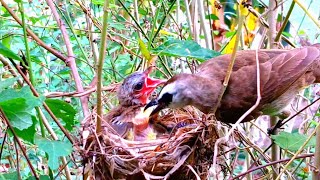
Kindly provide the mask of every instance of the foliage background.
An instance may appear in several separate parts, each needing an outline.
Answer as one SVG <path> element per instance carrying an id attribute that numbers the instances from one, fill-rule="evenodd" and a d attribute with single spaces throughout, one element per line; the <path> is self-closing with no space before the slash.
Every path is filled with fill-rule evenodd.
<path id="1" fill-rule="evenodd" d="M 204 1 L 144 0 L 128 0 L 110 1 L 107 13 L 107 47 L 101 46 L 103 22 L 103 0 L 82 1 L 78 0 L 38 1 L 30 0 L 0 0 L 0 61 L 0 106 L 8 120 L 2 115 L 0 136 L 1 148 L 0 178 L 32 178 L 37 176 L 42 179 L 58 177 L 63 178 L 80 178 L 82 174 L 80 157 L 71 155 L 72 150 L 77 151 L 78 144 L 71 145 L 68 140 L 79 137 L 80 123 L 96 110 L 97 95 L 94 91 L 97 83 L 97 73 L 100 49 L 105 49 L 106 56 L 103 65 L 102 83 L 104 87 L 103 96 L 104 114 L 118 103 L 114 94 L 110 92 L 112 85 L 122 81 L 128 74 L 140 70 L 156 58 L 157 71 L 152 75 L 162 78 L 168 78 L 178 72 L 192 72 L 196 65 L 221 53 L 232 53 L 234 44 L 238 18 L 236 2 L 231 0 L 220 1 L 208 0 Z M 284 18 L 277 18 L 275 28 L 294 45 L 298 46 L 320 42 L 319 31 L 320 1 L 308 0 L 302 2 L 315 19 L 319 19 L 317 24 L 306 15 L 304 10 L 296 4 L 289 19 L 289 25 L 284 31 L 280 31 Z M 263 31 L 268 31 L 251 12 L 245 16 L 243 33 L 239 49 L 269 48 Z M 261 14 L 263 19 L 268 19 L 268 12 L 274 13 L 279 17 L 287 17 L 292 0 L 279 1 L 277 11 L 267 9 L 269 1 L 252 0 L 253 8 Z M 305 178 L 312 177 L 308 158 L 297 161 L 292 167 L 294 177 Z M 234 175 L 247 171 L 246 166 L 240 166 L 246 159 L 246 152 L 241 151 L 230 163 L 235 162 Z M 316 118 L 302 127 L 291 128 L 290 132 L 299 132 L 307 135 L 318 123 Z M 303 93 L 303 105 L 307 104 L 316 99 L 314 93 L 317 89 L 311 88 Z M 262 136 L 261 132 L 249 131 L 247 136 L 253 138 L 254 143 L 264 142 L 266 137 Z M 31 84 L 22 81 L 22 73 L 15 68 L 15 64 L 23 69 L 28 69 L 27 78 Z M 288 42 L 280 41 L 279 48 L 291 48 Z M 318 117 L 318 106 L 310 110 L 311 116 Z M 314 152 L 313 145 L 303 153 Z M 40 97 L 34 96 L 36 90 Z M 17 24 L 17 18 L 23 21 Z M 23 28 L 31 29 L 28 33 Z M 60 27 L 62 21 L 65 27 Z M 34 33 L 39 39 L 29 33 Z M 294 152 L 299 149 L 289 149 Z M 29 88 L 32 83 L 33 91 Z M 221 4 L 221 9 L 216 8 Z M 26 148 L 21 149 L 20 145 Z"/>

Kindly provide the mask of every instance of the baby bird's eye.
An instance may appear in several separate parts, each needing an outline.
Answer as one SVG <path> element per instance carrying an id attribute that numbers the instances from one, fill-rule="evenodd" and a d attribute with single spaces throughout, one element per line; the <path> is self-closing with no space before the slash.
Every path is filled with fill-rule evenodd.
<path id="1" fill-rule="evenodd" d="M 138 90 L 137 91 L 142 89 L 143 85 L 143 84 L 144 83 L 140 82 L 138 83 L 134 86 L 134 90 Z"/>

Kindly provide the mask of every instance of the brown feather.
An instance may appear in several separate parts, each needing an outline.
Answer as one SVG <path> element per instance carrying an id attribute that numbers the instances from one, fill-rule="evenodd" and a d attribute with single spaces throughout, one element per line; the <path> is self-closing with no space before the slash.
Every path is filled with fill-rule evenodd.
<path id="1" fill-rule="evenodd" d="M 251 120 L 261 114 L 261 111 L 268 114 L 272 114 L 277 113 L 283 109 L 301 89 L 311 84 L 320 82 L 320 45 L 314 45 L 312 46 L 290 50 L 258 50 L 258 55 L 260 71 L 261 99 L 260 104 L 243 122 Z M 216 113 L 218 120 L 229 123 L 234 123 L 251 107 L 255 104 L 257 97 L 256 54 L 256 50 L 247 50 L 243 51 L 238 51 L 236 55 L 236 59 L 228 86 Z M 174 77 L 167 82 L 167 84 L 180 81 L 186 84 L 185 96 L 190 98 L 190 104 L 198 108 L 205 113 L 211 112 L 217 102 L 218 96 L 224 86 L 222 86 L 231 57 L 231 55 L 223 55 L 207 61 L 199 66 L 195 74 L 181 74 Z"/>

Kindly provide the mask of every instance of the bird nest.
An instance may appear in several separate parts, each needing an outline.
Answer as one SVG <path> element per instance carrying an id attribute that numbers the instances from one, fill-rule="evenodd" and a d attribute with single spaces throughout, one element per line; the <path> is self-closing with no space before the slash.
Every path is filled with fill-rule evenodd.
<path id="1" fill-rule="evenodd" d="M 83 124 L 84 129 L 82 143 L 83 150 L 81 154 L 84 160 L 85 166 L 85 176 L 100 179 L 164 179 L 173 178 L 186 179 L 205 178 L 212 163 L 213 151 L 214 143 L 218 137 L 215 128 L 216 121 L 212 118 L 201 114 L 196 110 L 192 108 L 187 108 L 183 110 L 170 110 L 158 117 L 159 123 L 163 123 L 170 127 L 171 125 L 171 131 L 157 136 L 156 140 L 132 141 L 122 138 L 112 130 L 108 123 L 103 123 L 103 128 L 102 133 L 97 134 L 95 130 L 95 121 L 92 119 Z"/>

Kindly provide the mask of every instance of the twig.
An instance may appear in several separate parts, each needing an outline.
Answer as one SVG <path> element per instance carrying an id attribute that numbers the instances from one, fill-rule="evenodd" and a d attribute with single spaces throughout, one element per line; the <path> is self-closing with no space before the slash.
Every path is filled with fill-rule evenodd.
<path id="1" fill-rule="evenodd" d="M 314 18 L 303 4 L 298 0 L 294 0 L 301 8 L 309 17 L 318 27 L 319 29 L 320 27 L 320 22 Z"/>
<path id="2" fill-rule="evenodd" d="M 288 11 L 288 14 L 287 14 L 283 23 L 274 40 L 276 43 L 279 41 L 283 31 L 284 31 L 284 30 L 286 26 L 289 21 L 289 18 L 293 10 L 295 4 L 295 0 L 294 2 L 293 0 Z"/>
<path id="3" fill-rule="evenodd" d="M 244 176 L 249 173 L 253 172 L 259 169 L 261 169 L 265 167 L 274 165 L 275 164 L 285 162 L 290 160 L 290 158 L 286 159 L 282 159 L 274 162 L 270 162 L 265 164 L 251 169 L 234 177 L 230 180 L 234 180 L 242 177 L 243 176 Z M 298 159 L 302 158 L 311 157 L 315 155 L 313 154 L 303 154 L 305 155 L 301 155 L 294 158 L 294 159 Z"/>
<path id="4" fill-rule="evenodd" d="M 21 177 L 20 171 L 20 168 L 19 155 L 20 157 L 19 152 L 17 147 L 17 143 L 18 142 L 14 141 L 14 145 L 16 154 L 16 159 L 17 163 L 16 170 L 17 170 L 18 178 L 19 180 L 23 179 Z"/>
<path id="5" fill-rule="evenodd" d="M 18 75 L 13 69 L 9 62 L 1 55 L 0 56 L 0 60 L 2 63 L 4 67 L 8 67 L 9 72 L 15 77 L 18 77 Z M 20 86 L 23 86 L 23 82 L 19 79 L 17 81 Z"/>
<path id="6" fill-rule="evenodd" d="M 233 49 L 231 56 L 231 60 L 228 66 L 228 67 L 225 78 L 224 77 L 223 87 L 219 95 L 217 103 L 214 108 L 213 111 L 214 114 L 218 108 L 225 91 L 228 85 L 232 72 L 233 67 L 235 62 L 236 56 L 236 54 L 238 46 L 242 32 L 242 25 L 245 17 L 245 13 L 242 13 L 242 11 L 245 7 L 244 8 L 242 4 L 239 4 L 239 14 L 238 27 L 236 35 L 236 37 Z"/>
<path id="7" fill-rule="evenodd" d="M 64 97 L 79 97 L 88 95 L 96 91 L 96 87 L 92 87 L 82 92 L 50 92 L 45 94 L 45 95 L 47 98 Z M 120 84 L 118 83 L 114 83 L 116 84 L 111 84 L 111 85 L 106 87 L 102 87 L 102 91 L 115 92 Z"/>
<path id="8" fill-rule="evenodd" d="M 269 28 L 269 25 L 263 17 L 254 9 L 252 8 L 254 7 L 249 6 L 248 9 L 252 14 L 258 18 L 260 22 L 264 27 Z M 288 43 L 291 46 L 295 48 L 296 47 L 294 43 L 293 43 L 286 37 L 282 35 L 281 34 L 281 39 Z M 281 1 L 280 5 L 282 3 Z"/>
<path id="9" fill-rule="evenodd" d="M 3 148 L 4 150 L 4 145 L 6 141 L 6 138 L 8 133 L 7 132 L 8 128 L 7 127 L 4 135 L 3 140 L 1 144 L 0 155 L 0 161 L 1 163 Z"/>
<path id="10" fill-rule="evenodd" d="M 77 91 L 81 92 L 84 90 L 82 84 L 75 61 L 75 56 L 73 52 L 72 47 L 68 33 L 66 29 L 65 24 L 61 18 L 60 17 L 59 13 L 58 13 L 52 0 L 46 0 L 56 21 L 59 27 L 65 43 L 67 51 L 68 56 L 65 61 L 66 65 L 70 67 L 75 83 Z M 85 117 L 89 116 L 88 99 L 87 97 L 83 96 L 84 97 L 80 97 L 80 100 L 82 107 L 84 117 Z"/>
<path id="11" fill-rule="evenodd" d="M 74 144 L 74 141 L 68 131 L 64 128 L 56 117 L 52 112 L 45 102 L 44 101 L 43 106 L 52 118 L 62 131 L 72 144 Z M 39 94 L 33 86 L 29 80 L 26 76 L 21 70 L 18 66 L 15 65 L 15 67 L 20 74 L 24 80 L 29 86 L 29 87 L 31 90 L 34 96 L 39 97 Z"/>
<path id="12" fill-rule="evenodd" d="M 6 123 L 8 127 L 12 133 L 16 141 L 24 156 L 31 171 L 33 175 L 36 179 L 39 179 L 39 177 L 36 172 L 36 171 L 32 165 L 32 164 L 29 158 L 28 157 L 25 149 L 13 128 L 9 122 L 9 121 L 6 116 L 1 107 L 0 109 L 0 113 L 2 117 Z"/>
<path id="13" fill-rule="evenodd" d="M 66 57 L 63 55 L 58 51 L 54 49 L 50 46 L 48 45 L 44 42 L 34 33 L 28 28 L 26 28 L 27 33 L 35 40 L 38 45 L 39 43 L 39 45 L 47 50 L 58 58 L 64 61 L 67 61 L 67 57 Z M 4 1 L 5 0 L 0 0 L 0 1 L 2 5 L 10 14 L 16 21 L 17 22 L 22 26 L 23 24 L 22 22 L 14 12 Z"/>
<path id="14" fill-rule="evenodd" d="M 188 168 L 193 172 L 196 177 L 197 180 L 201 180 L 201 178 L 200 177 L 191 165 L 187 165 Z"/>
<path id="15" fill-rule="evenodd" d="M 190 7 L 188 1 L 189 0 L 184 0 L 186 14 L 187 18 L 187 22 L 189 27 L 188 29 L 191 37 L 193 37 L 193 30 L 192 26 L 193 26 L 192 24 L 190 12 Z"/>
<path id="16" fill-rule="evenodd" d="M 238 6 L 239 8 L 239 12 L 238 29 L 236 35 L 235 43 L 233 49 L 231 57 L 231 60 L 228 67 L 225 78 L 224 79 L 223 86 L 219 95 L 217 103 L 214 108 L 213 113 L 215 113 L 222 99 L 224 93 L 228 85 L 228 83 L 230 79 L 234 63 L 235 63 L 237 49 L 241 34 L 242 34 L 242 26 L 246 13 L 243 4 L 239 4 Z M 214 147 L 213 164 L 211 169 L 210 167 L 210 175 L 215 176 L 216 172 L 215 171 L 215 167 L 217 159 L 218 147 L 219 144 L 229 138 L 229 135 L 226 136 L 228 137 L 219 138 L 215 143 Z M 236 127 L 238 126 L 239 122 L 243 121 L 242 120 L 241 117 L 233 127 Z M 228 132 L 230 132 L 234 130 L 234 128 L 233 128 Z M 259 64 L 257 64 L 257 69 L 258 71 Z"/>
<path id="17" fill-rule="evenodd" d="M 269 29 L 268 36 L 269 48 L 272 49 L 273 49 L 275 44 L 274 45 L 276 33 L 276 19 L 277 13 L 276 4 L 277 4 L 276 0 L 269 0 L 269 6 L 270 12 L 269 10 L 268 17 Z"/>
<path id="18" fill-rule="evenodd" d="M 315 152 L 314 165 L 317 170 L 318 171 L 314 170 L 312 173 L 312 179 L 315 180 L 319 180 L 319 176 L 320 164 L 320 125 L 317 129 L 316 134 L 316 139 Z"/>
<path id="19" fill-rule="evenodd" d="M 196 142 L 192 148 L 189 152 L 183 155 L 182 156 L 177 164 L 164 176 L 164 180 L 168 179 L 170 176 L 171 175 L 184 164 L 184 163 L 190 155 L 193 151 L 194 153 L 194 151 L 196 147 Z"/>
<path id="20" fill-rule="evenodd" d="M 276 29 L 277 10 L 277 4 L 276 0 L 269 0 L 269 5 L 268 9 L 270 10 L 268 14 L 269 31 L 268 32 L 268 40 L 269 48 L 272 49 L 273 49 L 275 45 Z M 276 145 L 274 144 L 271 148 L 271 157 L 272 161 L 276 161 L 278 160 L 280 155 L 279 154 L 280 148 Z M 278 175 L 278 167 L 276 163 L 274 167 L 276 171 L 275 170 L 272 174 L 273 179 L 275 179 Z M 271 126 L 272 125 L 278 124 L 277 123 L 278 118 L 273 116 L 274 117 L 270 117 Z"/>
<path id="21" fill-rule="evenodd" d="M 259 104 L 261 99 L 260 86 L 260 71 L 258 55 L 258 50 L 256 50 L 256 55 L 257 73 L 257 99 L 255 104 L 238 119 L 236 123 L 232 125 L 232 127 L 224 137 L 218 139 L 215 143 L 214 148 L 213 165 L 214 167 L 216 163 L 217 154 L 218 150 L 218 144 L 220 144 L 222 142 L 226 141 L 242 121 L 245 117 L 251 113 Z"/>
<path id="22" fill-rule="evenodd" d="M 207 27 L 205 23 L 205 18 L 204 5 L 203 0 L 197 0 L 198 6 L 200 17 L 200 24 L 202 28 L 204 34 L 206 46 L 206 48 L 210 49 L 212 48 L 211 45 L 210 37 L 211 37 L 209 32 L 208 31 Z"/>
<path id="23" fill-rule="evenodd" d="M 306 140 L 303 144 L 299 149 L 290 160 L 282 170 L 276 179 L 277 180 L 279 180 L 280 179 L 282 174 L 287 170 L 290 165 L 294 160 L 294 158 L 295 160 L 297 156 L 298 158 L 298 154 L 302 152 L 302 151 L 309 142 L 314 135 L 315 135 L 318 128 L 320 128 L 320 124 L 318 124 Z"/>

